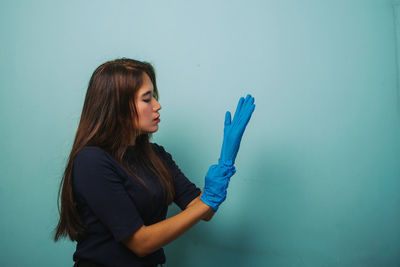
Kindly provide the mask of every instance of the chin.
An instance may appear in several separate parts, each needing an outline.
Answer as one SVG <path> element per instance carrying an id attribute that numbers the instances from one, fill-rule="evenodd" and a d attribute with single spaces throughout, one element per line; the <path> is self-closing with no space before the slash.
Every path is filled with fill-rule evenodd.
<path id="1" fill-rule="evenodd" d="M 158 131 L 158 125 L 157 127 L 145 130 L 144 132 L 149 133 L 156 133 L 154 132 Z"/>

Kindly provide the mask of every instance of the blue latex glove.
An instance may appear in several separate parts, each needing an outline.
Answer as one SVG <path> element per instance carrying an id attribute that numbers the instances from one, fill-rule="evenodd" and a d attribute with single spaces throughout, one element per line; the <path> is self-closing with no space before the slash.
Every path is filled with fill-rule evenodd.
<path id="1" fill-rule="evenodd" d="M 223 142 L 220 156 L 219 163 L 225 163 L 229 165 L 233 165 L 235 161 L 239 148 L 242 136 L 247 125 L 255 108 L 254 99 L 249 93 L 246 98 L 241 97 L 238 103 L 236 111 L 233 119 L 231 122 L 231 115 L 229 111 L 226 112 L 225 117 Z"/>
<path id="2" fill-rule="evenodd" d="M 211 207 L 215 211 L 217 211 L 220 204 L 226 199 L 227 189 L 230 179 L 234 175 L 236 171 L 235 167 L 233 165 L 220 164 L 216 165 L 212 165 L 209 169 L 206 175 L 205 180 L 205 185 L 204 190 L 200 199 L 206 204 Z"/>

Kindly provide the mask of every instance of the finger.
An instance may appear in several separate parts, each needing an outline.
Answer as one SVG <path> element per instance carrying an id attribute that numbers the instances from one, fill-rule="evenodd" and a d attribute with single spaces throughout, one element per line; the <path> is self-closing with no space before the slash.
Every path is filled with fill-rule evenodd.
<path id="1" fill-rule="evenodd" d="M 225 126 L 229 126 L 231 123 L 231 114 L 228 110 L 225 115 L 225 120 L 224 124 Z"/>
<path id="2" fill-rule="evenodd" d="M 243 107 L 243 111 L 239 119 L 238 120 L 237 124 L 242 126 L 243 128 L 243 132 L 246 127 L 253 113 L 255 108 L 255 104 L 252 104 L 250 107 L 245 110 Z"/>
<path id="3" fill-rule="evenodd" d="M 238 114 L 239 114 L 241 109 L 243 105 L 244 99 L 242 96 L 239 100 L 236 111 L 235 110 L 234 119 L 237 115 Z"/>
<path id="4" fill-rule="evenodd" d="M 254 102 L 254 97 L 252 97 L 249 93 L 246 98 L 244 105 L 243 103 L 243 107 L 246 111 Z"/>
<path id="5" fill-rule="evenodd" d="M 250 94 L 247 94 L 247 95 L 245 99 L 245 104 L 247 104 L 251 99 L 252 98 Z"/>
<path id="6" fill-rule="evenodd" d="M 245 127 L 246 127 L 251 117 L 253 112 L 254 112 L 255 108 L 255 104 L 253 104 L 248 110 L 247 116 L 245 120 L 245 125 L 244 123 Z"/>

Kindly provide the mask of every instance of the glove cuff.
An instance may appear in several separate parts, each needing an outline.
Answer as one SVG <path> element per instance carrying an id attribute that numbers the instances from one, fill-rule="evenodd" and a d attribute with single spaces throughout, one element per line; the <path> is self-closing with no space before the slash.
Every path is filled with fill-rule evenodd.
<path id="1" fill-rule="evenodd" d="M 229 167 L 233 167 L 234 163 L 232 160 L 222 160 L 220 157 L 218 160 L 218 165 Z"/>
<path id="2" fill-rule="evenodd" d="M 203 194 L 200 199 L 203 202 L 207 205 L 211 207 L 214 211 L 215 213 L 218 209 L 219 205 L 217 203 L 213 203 L 207 199 L 208 198 L 204 196 L 204 191 Z"/>

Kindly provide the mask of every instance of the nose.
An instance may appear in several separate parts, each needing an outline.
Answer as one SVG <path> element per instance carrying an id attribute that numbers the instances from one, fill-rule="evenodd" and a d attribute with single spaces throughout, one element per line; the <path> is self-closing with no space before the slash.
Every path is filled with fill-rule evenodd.
<path id="1" fill-rule="evenodd" d="M 157 111 L 161 109 L 162 108 L 158 101 L 155 99 L 155 103 L 156 103 L 153 107 L 154 110 Z"/>

